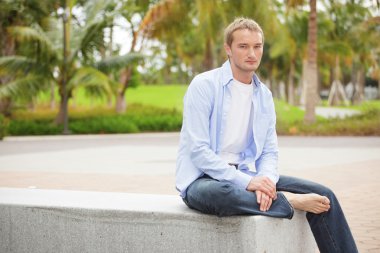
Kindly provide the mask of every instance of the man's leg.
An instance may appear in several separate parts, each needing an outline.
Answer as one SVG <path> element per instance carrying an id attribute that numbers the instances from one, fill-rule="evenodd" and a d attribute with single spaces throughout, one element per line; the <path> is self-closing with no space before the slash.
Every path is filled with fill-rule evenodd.
<path id="1" fill-rule="evenodd" d="M 311 212 L 307 212 L 306 216 L 318 246 L 321 253 L 330 252 L 341 252 L 343 253 L 358 252 L 356 245 L 340 205 L 334 193 L 326 187 L 316 183 L 301 179 L 285 176 L 281 176 L 276 186 L 278 191 L 282 191 L 299 194 L 310 194 L 312 193 L 327 197 L 330 203 L 330 207 L 328 211 L 317 214 Z M 316 203 L 315 198 L 319 198 L 315 195 L 309 195 L 312 199 L 310 203 Z M 297 194 L 290 197 L 294 197 L 297 198 Z"/>
<path id="2" fill-rule="evenodd" d="M 277 199 L 272 204 L 271 208 L 266 212 L 261 212 L 257 202 L 255 193 L 240 189 L 238 189 L 235 185 L 228 182 L 220 182 L 207 176 L 205 176 L 200 178 L 195 181 L 188 187 L 186 196 L 184 200 L 189 207 L 208 214 L 212 214 L 220 216 L 226 216 L 247 214 L 258 215 L 262 215 L 281 218 L 292 218 L 294 211 L 290 204 L 282 193 L 279 193 Z"/>

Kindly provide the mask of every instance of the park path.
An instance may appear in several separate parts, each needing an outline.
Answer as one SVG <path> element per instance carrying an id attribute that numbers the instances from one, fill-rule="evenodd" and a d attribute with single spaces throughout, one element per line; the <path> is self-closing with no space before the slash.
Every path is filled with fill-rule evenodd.
<path id="1" fill-rule="evenodd" d="M 140 193 L 169 194 L 177 194 L 174 188 L 174 180 L 175 162 L 179 133 L 160 133 L 154 134 L 69 136 L 31 137 L 8 137 L 0 143 L 0 187 L 8 187 L 75 190 L 129 192 Z M 296 176 L 319 182 L 333 189 L 340 200 L 348 221 L 358 245 L 360 252 L 380 252 L 380 205 L 378 201 L 380 194 L 377 188 L 380 180 L 380 137 L 279 137 L 280 155 L 279 167 L 281 174 Z"/>

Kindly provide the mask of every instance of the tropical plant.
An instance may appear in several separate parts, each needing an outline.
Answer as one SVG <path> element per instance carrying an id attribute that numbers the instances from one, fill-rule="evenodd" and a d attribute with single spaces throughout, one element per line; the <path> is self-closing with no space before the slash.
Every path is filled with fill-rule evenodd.
<path id="1" fill-rule="evenodd" d="M 47 0 L 40 1 L 32 0 L 28 1 L 14 0 L 1 0 L 0 3 L 1 6 L 0 11 L 0 49 L 0 56 L 10 56 L 15 55 L 17 46 L 14 39 L 9 32 L 8 27 L 18 25 L 29 25 L 33 23 L 43 24 L 44 19 L 47 17 L 53 5 L 52 1 L 45 1 Z M 0 112 L 9 115 L 11 114 L 12 98 L 9 96 L 2 96 L 0 99 Z M 0 87 L 11 81 L 9 77 L 5 76 L 0 76 Z"/>
<path id="2" fill-rule="evenodd" d="M 98 14 L 113 1 L 90 1 L 82 4 L 83 13 L 73 14 L 75 1 L 64 1 L 61 6 L 56 9 L 55 17 L 50 18 L 50 26 L 44 29 L 36 23 L 29 27 L 21 26 L 11 26 L 7 28 L 12 37 L 23 46 L 18 51 L 19 55 L 0 58 L 0 75 L 12 79 L 0 88 L 0 97 L 13 97 L 18 98 L 22 97 L 30 99 L 42 90 L 48 89 L 51 83 L 58 85 L 60 97 L 60 109 L 55 121 L 58 125 L 64 123 L 67 127 L 67 114 L 68 100 L 72 97 L 74 89 L 80 86 L 84 87 L 89 95 L 96 96 L 112 96 L 111 86 L 112 82 L 106 74 L 112 69 L 124 67 L 139 56 L 135 55 L 128 55 L 106 58 L 101 61 L 97 60 L 96 56 L 104 47 L 104 30 L 109 24 L 109 19 Z M 68 132 L 66 126 L 64 131 Z"/>

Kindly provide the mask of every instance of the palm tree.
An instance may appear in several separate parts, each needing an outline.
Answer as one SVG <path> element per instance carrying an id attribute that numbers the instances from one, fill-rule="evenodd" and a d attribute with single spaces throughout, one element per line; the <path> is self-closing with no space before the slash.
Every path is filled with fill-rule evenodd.
<path id="1" fill-rule="evenodd" d="M 23 48 L 19 50 L 20 55 L 0 58 L 0 76 L 7 76 L 13 79 L 0 88 L 0 97 L 12 96 L 32 98 L 40 91 L 49 88 L 51 83 L 58 85 L 60 97 L 60 107 L 55 122 L 61 124 L 65 123 L 65 133 L 67 133 L 67 113 L 68 101 L 72 96 L 74 89 L 81 86 L 90 94 L 100 96 L 111 95 L 110 85 L 111 81 L 105 73 L 112 68 L 120 68 L 129 63 L 134 56 L 129 55 L 104 59 L 103 61 L 96 61 L 94 53 L 99 51 L 103 44 L 103 30 L 108 24 L 108 20 L 99 17 L 98 12 L 106 7 L 102 1 L 89 2 L 83 6 L 86 14 L 85 20 L 81 23 L 78 16 L 73 19 L 72 11 L 74 2 L 69 1 L 57 10 L 64 14 L 52 19 L 51 29 L 44 30 L 36 24 L 31 27 L 15 26 L 8 28 L 13 38 L 22 44 Z M 58 22 L 62 18 L 62 23 Z"/>
<path id="2" fill-rule="evenodd" d="M 308 58 L 306 70 L 307 89 L 306 94 L 305 114 L 304 121 L 307 123 L 312 123 L 316 121 L 315 108 L 317 103 L 318 91 L 318 86 L 317 51 L 317 11 L 316 0 L 310 0 L 309 2 L 310 10 L 308 28 L 308 47 L 307 52 Z"/>
<path id="3" fill-rule="evenodd" d="M 306 85 L 305 108 L 305 114 L 304 119 L 305 123 L 312 123 L 316 121 L 315 108 L 317 103 L 318 97 L 318 86 L 317 51 L 318 28 L 317 21 L 317 9 L 316 0 L 309 0 L 309 5 L 310 13 L 309 11 L 307 50 L 307 60 L 304 73 Z M 287 6 L 293 8 L 304 4 L 304 0 L 287 0 Z"/>
<path id="4" fill-rule="evenodd" d="M 137 14 L 141 19 L 146 15 L 150 5 L 152 1 L 148 0 L 125 0 L 121 1 L 115 1 L 120 3 L 120 7 L 117 11 L 119 15 L 124 18 L 124 20 L 128 22 L 129 26 L 128 30 L 132 41 L 129 51 L 131 57 L 128 59 L 128 63 L 132 62 L 135 63 L 141 59 L 142 59 L 142 55 L 138 53 L 142 49 L 138 50 L 136 48 L 139 35 L 138 30 L 140 26 L 133 21 Z M 136 69 L 135 64 L 125 64 L 121 71 L 118 82 L 119 83 L 118 88 L 116 91 L 116 103 L 115 108 L 117 113 L 122 113 L 126 111 L 127 106 L 125 98 L 125 94 L 133 78 L 134 73 L 136 73 Z M 118 60 L 116 58 L 116 63 Z"/>
<path id="5" fill-rule="evenodd" d="M 48 16 L 49 12 L 52 8 L 53 3 L 50 1 L 38 1 L 34 0 L 26 1 L 15 0 L 13 1 L 2 1 L 0 11 L 0 34 L 2 35 L 0 38 L 0 56 L 10 56 L 15 55 L 16 51 L 16 45 L 14 39 L 10 34 L 8 30 L 8 27 L 16 25 L 28 25 L 34 22 L 37 23 L 42 23 L 44 19 Z M 8 96 L 0 97 L 0 113 L 4 113 L 9 115 L 11 112 L 11 103 L 12 99 Z M 4 84 L 10 81 L 9 77 L 3 76 L 0 79 L 0 87 Z"/>

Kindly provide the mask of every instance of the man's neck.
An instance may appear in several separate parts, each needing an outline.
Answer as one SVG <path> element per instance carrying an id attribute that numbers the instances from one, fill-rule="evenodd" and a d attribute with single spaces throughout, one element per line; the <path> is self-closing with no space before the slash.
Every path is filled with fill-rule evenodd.
<path id="1" fill-rule="evenodd" d="M 252 83 L 252 79 L 255 72 L 253 71 L 249 73 L 241 71 L 238 70 L 240 69 L 236 69 L 232 66 L 231 65 L 232 72 L 234 79 L 238 80 L 240 82 L 248 85 Z"/>
<path id="2" fill-rule="evenodd" d="M 234 79 L 235 79 L 240 82 L 248 85 L 252 83 L 252 78 L 254 74 L 254 72 L 250 75 L 237 75 L 233 74 Z"/>

